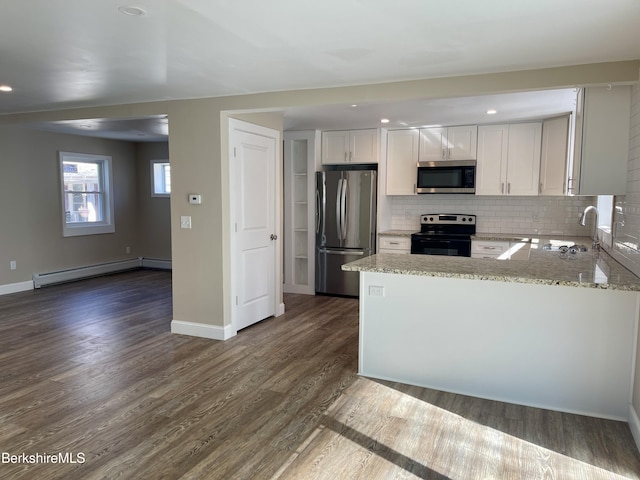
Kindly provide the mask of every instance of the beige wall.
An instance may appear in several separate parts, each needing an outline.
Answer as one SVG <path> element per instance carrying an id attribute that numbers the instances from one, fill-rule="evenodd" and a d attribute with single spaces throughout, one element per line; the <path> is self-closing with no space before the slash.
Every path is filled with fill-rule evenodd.
<path id="1" fill-rule="evenodd" d="M 131 249 L 132 255 L 155 259 L 171 260 L 171 232 L 170 197 L 151 197 L 151 160 L 169 160 L 168 142 L 148 142 L 146 143 L 137 143 L 135 151 L 136 157 L 138 215 L 136 224 L 137 228 L 137 245 Z"/>
<path id="2" fill-rule="evenodd" d="M 0 221 L 4 226 L 0 231 L 0 286 L 29 281 L 33 273 L 41 273 L 140 256 L 152 258 L 170 259 L 170 221 L 169 198 L 150 198 L 150 159 L 168 158 L 167 143 L 151 143 L 143 144 L 37 131 L 15 126 L 0 126 L 0 156 L 2 167 L 0 178 Z M 62 237 L 58 155 L 59 150 L 112 156 L 116 233 L 110 234 Z M 17 261 L 17 270 L 11 271 L 8 265 L 11 260 Z M 126 246 L 131 247 L 131 254 L 126 254 Z"/>
<path id="3" fill-rule="evenodd" d="M 174 319 L 216 326 L 230 325 L 231 305 L 229 294 L 229 193 L 226 142 L 227 129 L 225 112 L 238 112 L 244 110 L 276 111 L 289 106 L 314 105 L 459 96 L 595 84 L 638 81 L 639 61 L 634 61 L 460 77 L 327 89 L 319 89 L 202 99 L 184 100 L 34 114 L 23 114 L 0 118 L 0 124 L 26 121 L 146 115 L 168 113 L 170 126 L 169 152 L 172 164 L 172 187 L 171 212 Z M 203 195 L 203 205 L 190 206 L 185 197 L 194 191 Z M 180 229 L 179 219 L 181 215 L 192 215 L 193 228 L 189 230 Z"/>
<path id="4" fill-rule="evenodd" d="M 0 131 L 0 156 L 2 167 L 0 178 L 0 274 L 0 285 L 30 281 L 32 274 L 121 259 L 125 257 L 125 247 L 136 244 L 137 189 L 135 167 L 135 148 L 131 143 L 33 131 L 14 126 L 1 126 Z M 59 181 L 58 151 L 65 151 L 109 155 L 113 158 L 112 169 L 114 189 L 116 233 L 110 234 L 70 237 L 62 237 L 61 199 Z M 17 270 L 9 270 L 9 260 L 17 261 Z"/>

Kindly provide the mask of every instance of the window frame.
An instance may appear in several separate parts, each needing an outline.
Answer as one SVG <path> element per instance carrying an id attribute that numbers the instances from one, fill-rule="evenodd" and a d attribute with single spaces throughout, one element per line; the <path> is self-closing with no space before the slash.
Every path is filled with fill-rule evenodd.
<path id="1" fill-rule="evenodd" d="M 112 156 L 60 151 L 59 152 L 59 169 L 60 175 L 59 182 L 61 205 L 61 218 L 63 237 L 72 237 L 76 236 L 115 233 L 114 203 L 112 173 Z M 66 218 L 64 161 L 82 163 L 95 164 L 99 164 L 101 189 L 99 192 L 102 193 L 102 220 L 94 222 L 67 222 Z"/>
<path id="2" fill-rule="evenodd" d="M 151 193 L 151 197 L 170 197 L 171 193 L 171 183 L 169 183 L 169 191 L 157 192 L 156 188 L 158 177 L 156 173 L 156 165 L 163 165 L 165 164 L 169 166 L 169 173 L 170 171 L 170 161 L 167 159 L 156 159 L 150 161 L 150 171 Z M 163 185 L 163 190 L 166 190 L 166 184 Z"/>

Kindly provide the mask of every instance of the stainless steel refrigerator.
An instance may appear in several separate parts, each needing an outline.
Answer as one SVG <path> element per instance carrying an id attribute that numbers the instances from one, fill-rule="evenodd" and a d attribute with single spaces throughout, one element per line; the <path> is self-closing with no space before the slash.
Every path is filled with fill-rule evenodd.
<path id="1" fill-rule="evenodd" d="M 373 170 L 349 170 L 317 171 L 316 186 L 316 292 L 320 293 L 351 296 L 359 296 L 359 273 L 341 271 L 341 265 L 371 255 L 375 252 L 377 172 Z"/>

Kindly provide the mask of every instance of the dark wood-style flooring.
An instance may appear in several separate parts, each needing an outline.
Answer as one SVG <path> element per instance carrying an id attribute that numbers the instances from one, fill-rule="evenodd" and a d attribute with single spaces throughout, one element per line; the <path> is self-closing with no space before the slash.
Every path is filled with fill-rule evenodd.
<path id="1" fill-rule="evenodd" d="M 358 304 L 354 299 L 286 295 L 286 314 L 254 325 L 225 342 L 171 334 L 171 280 L 169 272 L 141 270 L 0 297 L 0 479 L 344 479 L 605 479 L 640 478 L 640 459 L 627 424 L 478 399 L 357 376 Z M 82 463 L 24 463 L 22 455 L 62 455 Z"/>

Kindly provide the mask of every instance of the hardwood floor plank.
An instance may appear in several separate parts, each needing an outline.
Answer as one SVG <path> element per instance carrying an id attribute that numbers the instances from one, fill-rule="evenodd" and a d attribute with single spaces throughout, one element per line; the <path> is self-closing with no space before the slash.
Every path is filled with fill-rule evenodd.
<path id="1" fill-rule="evenodd" d="M 0 297 L 0 451 L 12 454 L 86 454 L 85 463 L 0 463 L 0 478 L 5 479 L 259 479 L 338 479 L 474 478 L 640 479 L 640 457 L 626 424 L 484 400 L 357 376 L 358 334 L 358 300 L 323 296 L 286 295 L 286 314 L 253 325 L 224 342 L 171 334 L 171 274 L 166 272 L 141 270 Z"/>

